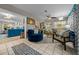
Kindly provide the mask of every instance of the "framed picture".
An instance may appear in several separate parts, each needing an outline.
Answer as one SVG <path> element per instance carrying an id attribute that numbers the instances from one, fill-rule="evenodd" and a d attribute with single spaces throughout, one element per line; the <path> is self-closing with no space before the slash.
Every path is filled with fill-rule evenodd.
<path id="1" fill-rule="evenodd" d="M 34 25 L 35 25 L 35 20 L 31 18 L 28 18 L 27 20 L 27 24 Z"/>
<path id="2" fill-rule="evenodd" d="M 44 29 L 44 22 L 40 23 L 40 28 L 43 29 Z"/>

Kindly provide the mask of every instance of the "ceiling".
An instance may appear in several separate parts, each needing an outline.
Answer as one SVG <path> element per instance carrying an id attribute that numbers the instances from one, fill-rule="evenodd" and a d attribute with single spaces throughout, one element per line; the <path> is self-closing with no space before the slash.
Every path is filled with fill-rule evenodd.
<path id="1" fill-rule="evenodd" d="M 52 17 L 58 17 L 63 16 L 67 16 L 68 14 L 71 10 L 73 6 L 73 4 L 13 4 L 13 6 L 20 9 L 29 13 L 38 19 L 44 19 L 46 16 L 45 12 L 43 11 L 47 10 L 47 14 L 51 16 Z"/>
<path id="2" fill-rule="evenodd" d="M 1 8 L 6 9 L 13 12 L 26 16 L 34 17 L 35 18 L 39 20 L 42 20 L 46 18 L 46 14 L 52 17 L 58 17 L 63 16 L 67 16 L 71 10 L 73 6 L 73 4 L 12 4 L 10 5 L 0 5 Z M 43 12 L 46 10 L 47 10 L 47 13 Z"/>

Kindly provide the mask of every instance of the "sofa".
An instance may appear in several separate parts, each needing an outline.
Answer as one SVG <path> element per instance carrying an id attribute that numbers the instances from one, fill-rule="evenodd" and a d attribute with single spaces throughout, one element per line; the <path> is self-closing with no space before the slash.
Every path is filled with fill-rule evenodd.
<path id="1" fill-rule="evenodd" d="M 38 33 L 34 33 L 34 30 L 30 29 L 27 31 L 27 36 L 29 41 L 35 42 L 39 42 L 39 41 L 43 40 L 43 32 L 42 31 L 38 31 Z"/>
<path id="2" fill-rule="evenodd" d="M 24 33 L 24 29 L 8 29 L 8 37 L 20 36 L 23 31 Z"/>

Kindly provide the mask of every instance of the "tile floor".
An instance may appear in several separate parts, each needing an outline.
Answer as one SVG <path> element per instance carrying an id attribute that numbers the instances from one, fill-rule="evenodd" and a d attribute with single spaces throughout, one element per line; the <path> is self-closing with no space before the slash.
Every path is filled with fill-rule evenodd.
<path id="1" fill-rule="evenodd" d="M 71 55 L 75 54 L 74 49 L 70 48 L 71 47 L 67 47 L 67 51 L 64 51 L 63 47 L 60 43 L 56 42 L 52 43 L 52 39 L 50 38 L 46 38 L 46 36 L 43 40 L 43 41 L 35 43 L 34 42 L 30 42 L 26 39 L 21 39 L 18 37 L 13 37 L 11 38 L 7 38 L 0 41 L 0 55 L 15 55 L 15 54 L 12 49 L 11 47 L 19 44 L 24 43 L 28 45 L 37 51 L 44 55 Z"/>

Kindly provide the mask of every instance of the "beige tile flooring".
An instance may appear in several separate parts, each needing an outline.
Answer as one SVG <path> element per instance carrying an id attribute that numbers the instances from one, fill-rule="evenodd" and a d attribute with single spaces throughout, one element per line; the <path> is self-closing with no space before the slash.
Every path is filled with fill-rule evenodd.
<path id="1" fill-rule="evenodd" d="M 70 55 L 74 54 L 74 50 L 71 48 L 69 47 L 68 46 L 66 51 L 64 51 L 63 47 L 60 43 L 56 42 L 52 43 L 52 39 L 50 38 L 44 38 L 43 41 L 39 42 L 31 42 L 26 39 L 20 39 L 20 37 L 14 37 L 10 38 L 6 38 L 2 40 L 0 40 L 0 55 L 15 55 L 15 54 L 12 49 L 11 47 L 19 44 L 24 43 L 31 47 L 37 51 L 44 55 Z"/>

